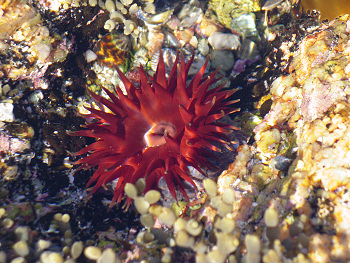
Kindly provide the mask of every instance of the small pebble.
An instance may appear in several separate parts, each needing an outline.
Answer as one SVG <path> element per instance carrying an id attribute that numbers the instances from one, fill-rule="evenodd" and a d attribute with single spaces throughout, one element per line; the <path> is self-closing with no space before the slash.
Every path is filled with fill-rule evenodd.
<path id="1" fill-rule="evenodd" d="M 10 85 L 7 84 L 3 86 L 2 89 L 2 94 L 5 95 L 11 90 L 11 89 Z"/>
<path id="2" fill-rule="evenodd" d="M 84 55 L 87 62 L 88 63 L 89 63 L 97 59 L 97 55 L 91 50 L 87 50 Z"/>
<path id="3" fill-rule="evenodd" d="M 172 261 L 172 254 L 174 253 L 173 249 L 169 248 L 166 248 L 166 249 L 161 259 L 161 262 L 164 263 L 171 263 Z"/>
<path id="4" fill-rule="evenodd" d="M 213 48 L 213 49 L 220 50 L 236 50 L 240 45 L 240 40 L 238 35 L 218 32 L 213 32 L 209 37 L 208 39 L 209 43 Z"/>
<path id="5" fill-rule="evenodd" d="M 268 239 L 272 242 L 280 237 L 280 232 L 281 232 L 279 227 L 267 227 L 266 230 L 266 235 Z"/>
<path id="6" fill-rule="evenodd" d="M 280 155 L 277 155 L 273 160 L 273 162 L 271 162 L 271 166 L 278 170 L 285 171 L 287 171 L 290 166 L 292 159 L 290 159 Z"/>
<path id="7" fill-rule="evenodd" d="M 40 256 L 40 262 L 45 263 L 50 263 L 49 258 L 49 257 L 52 252 L 50 251 L 47 251 L 43 252 Z"/>
<path id="8" fill-rule="evenodd" d="M 300 244 L 304 247 L 307 248 L 309 245 L 310 241 L 310 237 L 303 233 L 302 233 L 298 235 L 297 239 L 299 244 Z"/>
<path id="9" fill-rule="evenodd" d="M 6 170 L 2 175 L 4 179 L 9 181 L 13 180 L 17 177 L 18 167 L 17 165 L 12 165 L 14 166 L 8 166 Z"/>
<path id="10" fill-rule="evenodd" d="M 39 90 L 34 91 L 30 96 L 29 99 L 32 103 L 37 104 L 41 101 L 44 97 L 43 93 Z"/>
<path id="11" fill-rule="evenodd" d="M 233 51 L 221 50 L 213 50 L 210 55 L 211 61 L 211 66 L 215 68 L 217 68 L 221 67 L 222 70 L 225 71 L 231 70 L 233 67 L 235 62 L 233 53 L 231 52 Z"/>
<path id="12" fill-rule="evenodd" d="M 297 236 L 298 234 L 302 233 L 304 226 L 303 222 L 299 221 L 301 220 L 297 220 L 293 222 L 289 229 L 289 230 L 291 237 Z"/>
<path id="13" fill-rule="evenodd" d="M 48 60 L 51 50 L 51 44 L 41 43 L 40 43 L 35 46 L 35 47 L 37 51 L 37 57 L 39 61 L 44 62 L 47 58 Z"/>
<path id="14" fill-rule="evenodd" d="M 209 53 L 210 49 L 208 44 L 208 40 L 205 38 L 201 38 L 203 39 L 199 40 L 198 45 L 198 50 L 203 56 L 207 56 Z"/>

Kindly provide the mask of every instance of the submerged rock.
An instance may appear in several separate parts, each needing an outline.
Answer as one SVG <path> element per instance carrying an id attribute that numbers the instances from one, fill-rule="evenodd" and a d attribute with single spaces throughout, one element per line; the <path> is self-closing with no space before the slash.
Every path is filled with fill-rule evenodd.
<path id="1" fill-rule="evenodd" d="M 287 195 L 289 199 L 287 207 L 297 211 L 298 215 L 306 215 L 312 222 L 307 234 L 312 241 L 308 249 L 308 258 L 314 262 L 338 261 L 344 262 L 350 259 L 345 247 L 350 246 L 349 231 L 350 218 L 348 216 L 350 209 L 346 202 L 350 185 L 350 124 L 350 72 L 349 68 L 350 58 L 350 19 L 348 14 L 321 26 L 301 42 L 289 67 L 289 74 L 280 77 L 272 84 L 271 93 L 273 102 L 270 111 L 255 129 L 256 136 L 259 146 L 259 140 L 277 129 L 286 134 L 295 137 L 296 147 L 296 156 L 287 173 L 290 183 Z M 269 156 L 265 160 L 271 160 L 275 155 L 270 148 L 265 149 L 257 147 L 262 156 Z M 324 260 L 319 261 L 319 252 Z M 324 240 L 332 240 L 325 245 Z M 282 141 L 286 137 L 281 135 Z M 341 239 L 342 245 L 338 246 Z"/>

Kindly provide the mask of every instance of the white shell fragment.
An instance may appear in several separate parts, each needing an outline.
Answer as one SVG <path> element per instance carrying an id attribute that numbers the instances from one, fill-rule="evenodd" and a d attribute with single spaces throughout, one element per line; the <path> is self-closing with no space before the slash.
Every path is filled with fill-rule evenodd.
<path id="1" fill-rule="evenodd" d="M 14 119 L 13 108 L 14 107 L 12 103 L 0 103 L 0 121 L 11 122 L 13 122 L 15 118 Z"/>
<path id="2" fill-rule="evenodd" d="M 88 63 L 89 63 L 97 59 L 97 55 L 91 50 L 87 50 L 84 55 L 87 62 Z"/>

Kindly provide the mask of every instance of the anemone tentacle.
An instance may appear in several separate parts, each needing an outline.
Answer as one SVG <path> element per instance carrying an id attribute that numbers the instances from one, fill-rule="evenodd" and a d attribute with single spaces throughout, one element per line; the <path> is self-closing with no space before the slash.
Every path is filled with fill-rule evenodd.
<path id="1" fill-rule="evenodd" d="M 186 63 L 182 53 L 178 53 L 174 64 L 167 80 L 164 62 L 161 54 L 157 70 L 153 76 L 149 76 L 142 67 L 138 68 L 141 83 L 136 88 L 121 71 L 117 69 L 126 91 L 125 95 L 119 87 L 115 88 L 117 96 L 108 90 L 104 89 L 110 100 L 90 92 L 94 100 L 108 108 L 87 108 L 91 113 L 85 116 L 86 120 L 85 130 L 71 132 L 72 135 L 96 138 L 98 140 L 76 153 L 77 156 L 89 154 L 76 162 L 83 169 L 99 166 L 87 184 L 89 186 L 95 183 L 90 192 L 91 195 L 101 187 L 112 181 L 117 180 L 117 184 L 111 204 L 120 203 L 124 195 L 124 188 L 126 183 L 134 183 L 143 176 L 146 180 L 146 190 L 157 188 L 160 179 L 164 178 L 172 196 L 176 199 L 176 189 L 180 190 L 184 197 L 188 198 L 183 182 L 186 181 L 196 189 L 196 185 L 191 177 L 188 166 L 192 166 L 203 174 L 203 168 L 216 169 L 206 158 L 218 158 L 211 152 L 220 152 L 220 148 L 212 142 L 220 143 L 228 148 L 232 142 L 227 135 L 238 128 L 234 126 L 218 122 L 222 117 L 238 110 L 231 106 L 239 100 L 227 100 L 237 90 L 224 90 L 224 84 L 210 90 L 210 86 L 217 82 L 216 76 L 219 69 L 204 78 L 204 73 L 208 63 L 207 61 L 186 87 L 188 75 L 194 56 Z"/>

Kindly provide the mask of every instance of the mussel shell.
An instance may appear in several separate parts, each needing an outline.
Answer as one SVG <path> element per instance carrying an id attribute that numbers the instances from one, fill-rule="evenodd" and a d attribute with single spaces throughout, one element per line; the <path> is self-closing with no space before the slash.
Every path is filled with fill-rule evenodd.
<path id="1" fill-rule="evenodd" d="M 136 14 L 137 17 L 142 20 L 148 25 L 158 25 L 158 26 L 162 25 L 167 22 L 170 18 L 174 11 L 173 9 L 170 9 L 166 11 L 152 15 L 148 14 L 140 9 Z"/>

